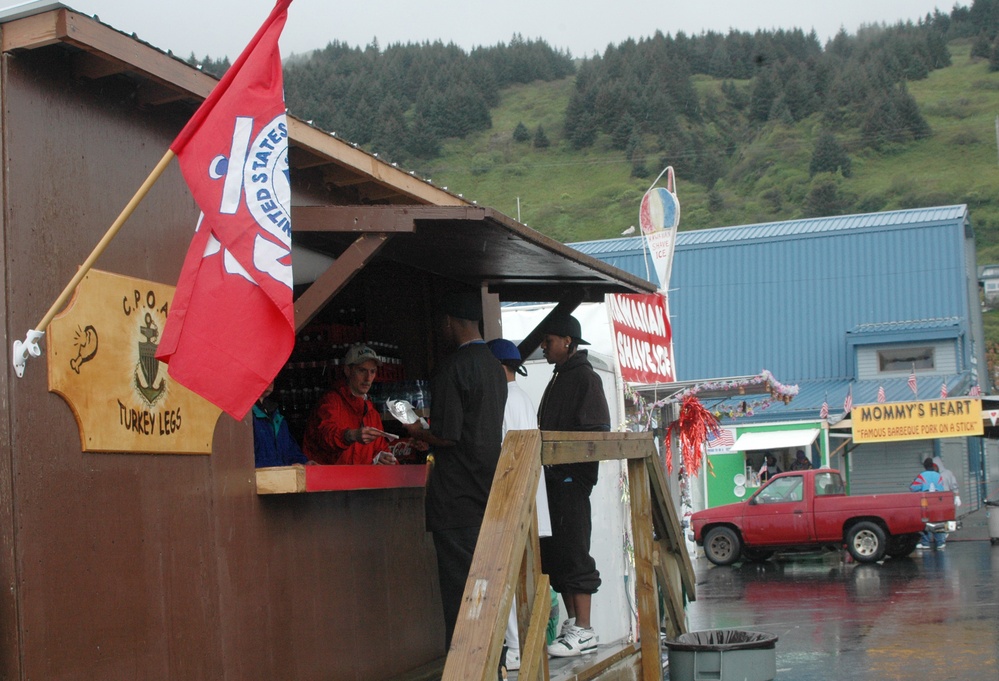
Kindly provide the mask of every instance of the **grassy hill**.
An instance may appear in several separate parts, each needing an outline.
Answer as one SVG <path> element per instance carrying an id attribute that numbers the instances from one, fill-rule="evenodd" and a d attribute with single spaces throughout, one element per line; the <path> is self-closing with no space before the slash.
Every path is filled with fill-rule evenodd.
<path id="1" fill-rule="evenodd" d="M 727 158 L 726 173 L 711 191 L 678 175 L 677 189 L 681 207 L 681 231 L 795 218 L 808 214 L 808 195 L 817 182 L 835 182 L 841 214 L 963 203 L 970 207 L 980 264 L 999 262 L 999 153 L 997 149 L 996 116 L 999 111 L 999 73 L 989 73 L 986 61 L 970 58 L 970 41 L 951 42 L 952 65 L 908 85 L 933 133 L 928 139 L 877 151 L 867 148 L 860 151 L 859 132 L 839 135 L 852 159 L 851 177 L 827 174 L 810 177 L 808 169 L 815 138 L 822 124 L 818 114 L 790 126 L 771 123 Z M 492 130 L 446 142 L 442 156 L 420 170 L 436 184 L 517 218 L 526 224 L 562 242 L 616 237 L 637 221 L 640 198 L 661 169 L 658 156 L 648 159 L 652 177 L 631 177 L 631 163 L 603 135 L 592 148 L 573 151 L 563 136 L 562 117 L 575 82 L 571 79 L 517 86 L 503 91 L 499 106 L 492 110 Z M 533 133 L 540 124 L 552 143 L 549 148 L 535 149 L 531 142 L 514 142 L 513 131 L 520 121 Z M 698 75 L 695 84 L 703 102 L 722 107 L 721 81 Z M 999 310 L 985 314 L 986 338 L 999 343 Z"/>
<path id="2" fill-rule="evenodd" d="M 808 193 L 817 181 L 835 181 L 842 214 L 966 202 L 971 210 L 981 262 L 999 262 L 999 156 L 996 145 L 995 116 L 999 109 L 999 73 L 989 73 L 985 61 L 971 58 L 969 42 L 951 43 L 952 65 L 908 86 L 933 132 L 931 138 L 878 152 L 868 149 L 857 152 L 859 132 L 839 135 L 853 160 L 851 177 L 827 174 L 812 178 L 807 170 L 821 121 L 817 114 L 791 126 L 771 123 L 726 159 L 726 173 L 711 191 L 678 175 L 677 187 L 682 209 L 681 230 L 796 218 L 806 214 Z M 421 170 L 437 184 L 516 217 L 519 196 L 521 221 L 560 241 L 610 238 L 636 223 L 640 198 L 661 168 L 658 160 L 674 163 L 667 155 L 649 154 L 650 178 L 631 178 L 631 163 L 602 136 L 591 149 L 573 151 L 562 135 L 562 115 L 574 84 L 572 77 L 551 83 L 537 83 L 504 89 L 499 106 L 492 111 L 493 129 L 444 144 L 444 154 Z M 529 142 L 514 142 L 513 130 L 520 121 L 533 133 L 540 124 L 553 145 L 538 150 Z M 719 107 L 721 81 L 698 75 L 695 84 L 703 101 Z"/>

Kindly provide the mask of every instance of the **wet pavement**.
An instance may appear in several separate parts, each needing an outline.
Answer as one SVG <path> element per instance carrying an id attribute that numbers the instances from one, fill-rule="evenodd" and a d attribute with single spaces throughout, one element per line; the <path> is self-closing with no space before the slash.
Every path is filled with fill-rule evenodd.
<path id="1" fill-rule="evenodd" d="M 939 551 L 918 551 L 907 558 L 875 564 L 855 564 L 835 552 L 778 557 L 764 563 L 716 567 L 701 556 L 694 561 L 698 600 L 687 605 L 688 630 L 731 629 L 765 632 L 777 635 L 776 655 L 777 679 L 783 681 L 940 679 L 999 681 L 999 544 L 993 545 L 984 529 L 984 510 L 965 520 L 963 531 L 952 534 L 945 548 Z"/>

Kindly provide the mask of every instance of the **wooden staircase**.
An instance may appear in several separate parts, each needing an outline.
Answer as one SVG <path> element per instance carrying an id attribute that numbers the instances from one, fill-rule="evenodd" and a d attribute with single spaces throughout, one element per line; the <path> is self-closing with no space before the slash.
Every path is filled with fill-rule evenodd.
<path id="1" fill-rule="evenodd" d="M 658 681 L 662 679 L 660 621 L 670 639 L 685 632 L 684 604 L 695 599 L 694 575 L 663 467 L 651 433 L 596 433 L 533 431 L 509 431 L 504 442 L 451 646 L 444 665 L 442 678 L 446 681 L 495 681 L 510 607 L 516 598 L 521 640 L 521 668 L 517 678 L 527 681 L 555 679 L 585 681 L 589 679 Z M 636 580 L 635 586 L 639 620 L 639 642 L 600 647 L 602 652 L 576 659 L 555 673 L 549 669 L 545 635 L 550 606 L 548 576 L 540 572 L 540 558 L 534 501 L 542 464 L 572 463 L 627 459 Z M 659 592 L 665 601 L 665 612 L 660 619 Z"/>

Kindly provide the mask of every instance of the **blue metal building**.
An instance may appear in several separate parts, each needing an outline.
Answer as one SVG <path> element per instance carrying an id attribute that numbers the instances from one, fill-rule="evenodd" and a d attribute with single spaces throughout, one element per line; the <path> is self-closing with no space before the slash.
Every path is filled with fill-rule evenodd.
<path id="1" fill-rule="evenodd" d="M 874 403 L 882 387 L 888 402 L 937 399 L 945 385 L 950 396 L 966 395 L 977 384 L 988 393 L 974 238 L 967 206 L 959 205 L 846 216 L 795 220 L 679 233 L 668 291 L 678 380 L 754 375 L 766 368 L 784 383 L 799 385 L 800 392 L 789 405 L 777 403 L 732 420 L 725 415 L 740 410 L 740 402 L 714 405 L 724 424 L 742 429 L 768 423 L 787 428 L 822 425 L 824 443 L 814 449 L 814 461 L 847 469 L 854 493 L 901 491 L 917 472 L 924 456 L 941 455 L 967 491 L 963 497 L 977 505 L 984 488 L 981 438 L 951 438 L 854 446 L 835 431 L 848 393 L 855 404 Z M 571 244 L 577 249 L 639 276 L 656 277 L 641 236 Z M 907 382 L 914 370 L 918 393 L 914 395 Z M 819 418 L 823 403 L 828 405 L 829 419 Z"/>

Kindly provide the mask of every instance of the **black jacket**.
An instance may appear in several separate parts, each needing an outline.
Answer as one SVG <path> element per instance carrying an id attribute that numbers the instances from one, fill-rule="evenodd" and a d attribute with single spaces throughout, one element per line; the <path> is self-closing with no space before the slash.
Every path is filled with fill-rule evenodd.
<path id="1" fill-rule="evenodd" d="M 589 362 L 587 351 L 579 349 L 561 365 L 557 365 L 542 398 L 538 416 L 540 429 L 550 431 L 581 431 L 606 432 L 610 430 L 610 415 L 601 380 Z M 592 485 L 597 482 L 599 462 L 588 462 L 577 464 L 562 464 L 548 467 L 546 474 L 550 479 L 560 481 L 569 476 L 580 479 Z"/>

